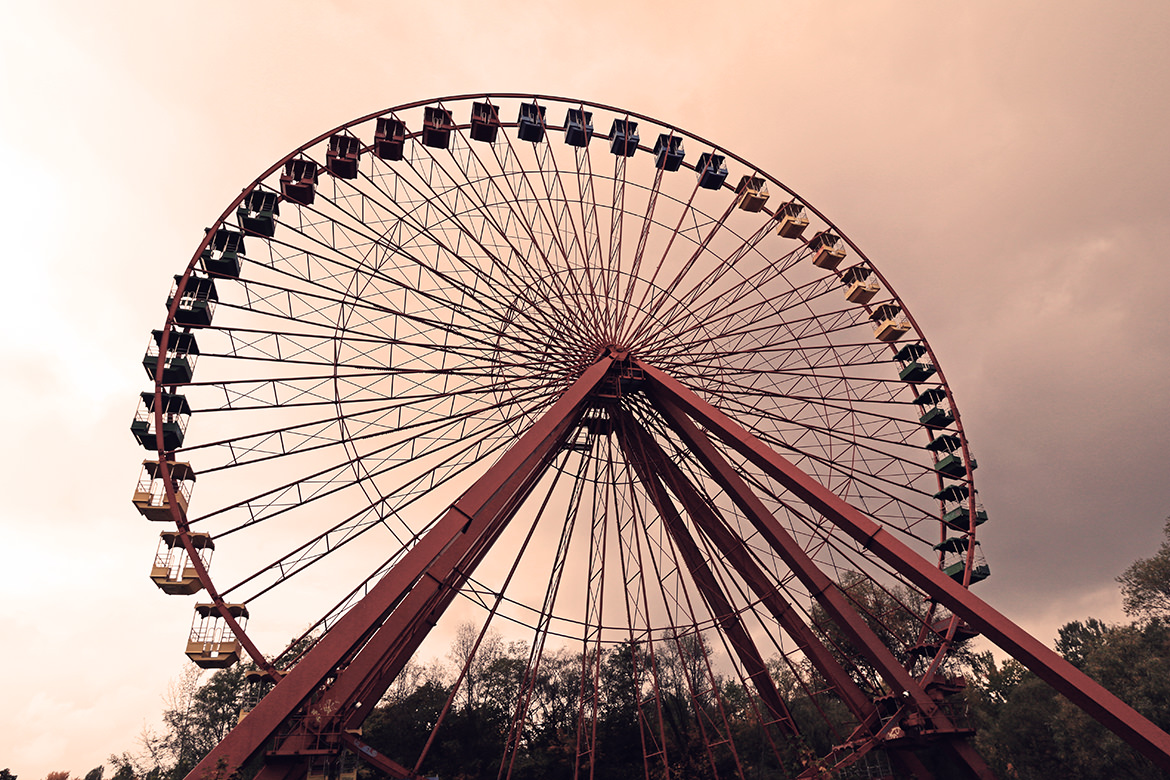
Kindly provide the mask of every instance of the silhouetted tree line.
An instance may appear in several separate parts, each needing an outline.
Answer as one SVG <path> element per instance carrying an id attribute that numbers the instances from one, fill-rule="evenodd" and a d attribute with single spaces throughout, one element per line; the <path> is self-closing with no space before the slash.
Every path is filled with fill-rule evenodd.
<path id="1" fill-rule="evenodd" d="M 729 752 L 723 765 L 710 766 L 701 732 L 716 720 L 714 708 L 721 705 L 746 778 L 787 778 L 797 775 L 807 755 L 825 755 L 836 739 L 820 712 L 847 722 L 847 713 L 808 669 L 791 669 L 778 658 L 769 663 L 772 675 L 806 741 L 801 747 L 763 731 L 753 713 L 760 702 L 734 678 L 718 677 L 718 692 L 691 690 L 687 680 L 704 679 L 708 649 L 692 635 L 656 644 L 654 658 L 636 645 L 618 645 L 593 658 L 563 649 L 545 651 L 533 678 L 525 679 L 531 648 L 463 626 L 447 660 L 409 664 L 364 724 L 364 740 L 400 763 L 423 774 L 449 780 L 498 777 L 502 759 L 515 780 L 570 780 L 582 745 L 596 744 L 594 780 L 644 776 L 642 733 L 637 720 L 640 706 L 655 733 L 664 735 L 674 778 L 685 780 L 736 775 Z M 1162 773 L 1014 660 L 998 663 L 990 652 L 974 653 L 960 649 L 949 670 L 967 678 L 966 699 L 978 749 L 1000 779 L 1009 780 L 1164 778 Z M 1130 623 L 1111 626 L 1091 617 L 1061 627 L 1055 650 L 1163 729 L 1170 730 L 1170 520 L 1166 521 L 1166 540 L 1153 557 L 1136 561 L 1118 578 Z M 139 751 L 111 756 L 112 780 L 180 780 L 235 723 L 246 695 L 243 665 L 203 676 L 193 665 L 171 688 L 161 732 L 144 733 Z M 845 577 L 841 587 L 890 646 L 907 646 L 916 621 L 897 604 L 911 594 L 880 590 L 864 579 Z M 881 684 L 822 616 L 814 611 L 813 624 L 862 688 L 877 696 Z M 660 708 L 636 700 L 634 680 L 646 681 L 648 663 L 655 663 L 660 685 Z M 579 710 L 583 674 L 598 675 L 600 696 L 581 721 Z M 509 731 L 523 688 L 528 716 L 520 734 Z M 788 746 L 779 757 L 768 746 L 769 738 Z M 430 744 L 432 728 L 446 708 L 443 723 Z M 83 780 L 103 780 L 101 766 Z M 56 772 L 46 780 L 70 780 L 67 772 Z M 581 729 L 597 737 L 579 742 Z M 17 780 L 5 769 L 0 780 Z M 926 764 L 938 766 L 928 750 Z M 936 777 L 949 777 L 944 766 Z"/>
<path id="2" fill-rule="evenodd" d="M 1000 777 L 1022 780 L 1044 780 L 1061 777 L 1082 780 L 1155 779 L 1167 776 L 1011 658 L 999 666 L 988 651 L 974 658 L 968 673 L 972 684 L 970 695 L 977 734 L 976 745 Z M 1164 527 L 1164 541 L 1154 556 L 1133 562 L 1119 578 L 1124 608 L 1132 623 L 1111 626 L 1093 618 L 1072 622 L 1061 628 L 1054 648 L 1068 660 L 1165 731 L 1170 731 L 1170 518 Z"/>
<path id="3" fill-rule="evenodd" d="M 364 725 L 364 740 L 395 760 L 424 774 L 449 780 L 498 777 L 502 765 L 515 780 L 572 778 L 578 757 L 593 749 L 593 778 L 603 780 L 644 776 L 644 736 L 639 724 L 639 708 L 650 719 L 647 730 L 661 740 L 672 759 L 672 774 L 679 778 L 710 778 L 713 773 L 700 731 L 726 719 L 742 760 L 754 760 L 755 777 L 788 777 L 798 758 L 795 750 L 779 757 L 790 765 L 782 770 L 748 709 L 753 703 L 736 680 L 718 678 L 718 691 L 698 690 L 692 681 L 706 679 L 709 650 L 691 634 L 656 643 L 654 656 L 635 644 L 620 644 L 591 657 L 561 649 L 544 653 L 534 675 L 524 680 L 531 650 L 525 643 L 507 643 L 489 632 L 481 644 L 431 746 L 426 746 L 433 726 L 448 705 L 451 688 L 439 665 L 412 668 L 414 683 L 390 691 Z M 653 706 L 638 699 L 637 689 L 648 690 L 651 663 L 655 666 L 660 694 Z M 460 650 L 466 637 L 474 633 L 470 626 L 462 628 L 451 659 L 460 670 L 468 659 Z M 733 776 L 732 756 L 716 753 L 715 774 Z M 517 707 L 526 708 L 521 733 L 511 732 Z M 579 706 L 583 687 L 587 704 Z"/>

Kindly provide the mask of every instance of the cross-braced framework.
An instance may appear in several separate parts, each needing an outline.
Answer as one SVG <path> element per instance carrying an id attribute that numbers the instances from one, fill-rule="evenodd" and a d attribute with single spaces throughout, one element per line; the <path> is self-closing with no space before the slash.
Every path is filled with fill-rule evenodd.
<path id="1" fill-rule="evenodd" d="M 783 184 L 731 152 L 673 126 L 610 106 L 527 95 L 471 95 L 409 104 L 352 121 L 293 151 L 243 191 L 216 223 L 171 290 L 164 328 L 153 332 L 143 364 L 152 380 L 132 429 L 151 452 L 133 500 L 145 517 L 174 524 L 163 532 L 151 577 L 165 592 L 200 596 L 186 653 L 202 667 L 227 667 L 246 654 L 257 667 L 247 715 L 191 776 L 222 776 L 253 760 L 265 778 L 350 776 L 354 754 L 396 778 L 421 775 L 491 629 L 525 644 L 491 758 L 498 778 L 526 777 L 546 735 L 555 732 L 564 777 L 843 777 L 928 776 L 923 749 L 976 778 L 990 775 L 973 748 L 949 661 L 956 646 L 982 632 L 1164 767 L 1169 738 L 975 597 L 967 587 L 990 574 L 975 536 L 986 517 L 973 484 L 974 461 L 952 395 L 928 343 L 882 273 L 834 224 Z M 428 636 L 456 613 L 477 627 L 445 706 L 416 754 L 374 750 L 359 734 L 361 724 Z M 549 668 L 568 669 L 572 685 L 559 710 L 549 707 Z"/>

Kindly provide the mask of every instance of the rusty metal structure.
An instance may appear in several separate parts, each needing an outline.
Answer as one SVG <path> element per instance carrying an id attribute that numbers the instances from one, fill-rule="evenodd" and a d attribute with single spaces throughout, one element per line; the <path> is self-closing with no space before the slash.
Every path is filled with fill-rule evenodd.
<path id="1" fill-rule="evenodd" d="M 531 704 L 542 662 L 561 649 L 576 654 L 575 777 L 592 777 L 606 753 L 596 725 L 609 695 L 601 666 L 606 653 L 630 653 L 629 699 L 646 777 L 670 777 L 677 745 L 662 717 L 668 686 L 681 700 L 712 777 L 762 776 L 739 744 L 746 724 L 776 777 L 929 777 L 920 751 L 942 753 L 960 776 L 991 777 L 971 743 L 949 657 L 955 645 L 982 633 L 1165 769 L 1170 769 L 1170 738 L 975 596 L 968 587 L 989 575 L 976 534 L 988 517 L 973 483 L 976 466 L 954 397 L 928 341 L 880 269 L 828 218 L 783 183 L 729 150 L 668 124 L 619 108 L 560 98 L 501 94 L 458 96 L 403 105 L 349 122 L 295 149 L 250 184 L 216 221 L 167 296 L 165 324 L 151 334 L 143 364 L 154 390 L 143 394 L 131 431 L 148 452 L 133 504 L 163 529 L 150 576 L 165 593 L 197 600 L 187 655 L 209 669 L 251 659 L 253 689 L 238 725 L 189 777 L 224 777 L 251 761 L 266 779 L 356 777 L 355 756 L 396 778 L 425 773 L 427 751 L 403 764 L 365 743 L 360 725 L 418 649 L 462 619 L 527 643 L 508 733 L 498 746 L 499 778 L 507 777 L 540 715 Z M 726 697 L 735 688 L 752 694 L 734 709 Z M 667 660 L 690 659 L 668 681 Z"/>

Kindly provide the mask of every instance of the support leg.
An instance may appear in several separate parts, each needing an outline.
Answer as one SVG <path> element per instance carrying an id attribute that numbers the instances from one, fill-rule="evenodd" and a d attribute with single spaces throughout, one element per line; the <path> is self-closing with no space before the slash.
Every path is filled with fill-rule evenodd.
<path id="1" fill-rule="evenodd" d="M 682 438 L 755 527 L 792 570 L 794 574 L 890 687 L 910 701 L 919 712 L 930 720 L 935 730 L 941 732 L 953 731 L 954 727 L 932 698 L 880 640 L 832 580 L 815 564 L 797 541 L 771 514 L 730 463 L 726 461 L 711 442 L 675 404 L 673 395 L 653 395 L 654 401 L 670 425 Z M 955 754 L 973 777 L 984 779 L 994 778 L 982 759 L 972 752 Z"/>
<path id="2" fill-rule="evenodd" d="M 455 571 L 456 564 L 483 554 L 518 503 L 534 483 L 576 419 L 588 397 L 604 378 L 613 360 L 607 356 L 586 370 L 541 419 L 478 480 L 355 607 L 351 609 L 236 727 L 186 776 L 190 780 L 227 777 L 254 755 L 299 708 L 305 705 L 305 722 L 319 729 L 366 705 L 358 720 L 371 710 L 376 699 L 362 701 L 358 696 L 371 690 L 371 679 L 385 680 L 392 668 L 405 662 L 402 654 L 421 641 L 432 624 L 419 616 L 438 617 L 434 607 L 446 607 L 441 592 L 470 571 Z M 334 674 L 337 680 L 310 708 L 306 701 Z M 345 658 L 354 658 L 344 670 L 337 669 Z"/>
<path id="3" fill-rule="evenodd" d="M 1000 647 L 1165 771 L 1170 771 L 1170 736 L 990 606 L 932 566 L 877 523 L 854 508 L 677 381 L 661 372 L 636 360 L 636 365 L 642 368 L 654 394 L 675 404 L 734 450 L 742 455 L 915 585 L 930 594 Z"/>

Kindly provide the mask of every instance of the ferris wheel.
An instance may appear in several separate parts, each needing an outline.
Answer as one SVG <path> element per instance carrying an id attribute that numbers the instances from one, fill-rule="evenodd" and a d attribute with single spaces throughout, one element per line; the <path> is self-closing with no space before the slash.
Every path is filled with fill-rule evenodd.
<path id="1" fill-rule="evenodd" d="M 765 736 L 766 764 L 785 776 L 924 770 L 913 751 L 937 743 L 977 775 L 986 772 L 952 703 L 962 684 L 947 672 L 951 649 L 980 632 L 1002 640 L 1003 630 L 965 590 L 990 574 L 976 537 L 986 515 L 974 486 L 975 462 L 950 388 L 925 336 L 881 270 L 827 217 L 781 182 L 735 153 L 667 123 L 611 106 L 553 97 L 493 93 L 406 104 L 349 122 L 293 150 L 244 189 L 215 222 L 187 265 L 176 269 L 162 327 L 151 333 L 143 365 L 154 386 L 144 393 L 131 430 L 148 452 L 133 499 L 141 514 L 163 526 L 151 577 L 164 592 L 196 599 L 186 654 L 201 667 L 221 668 L 249 658 L 262 697 L 210 760 L 233 766 L 264 753 L 266 777 L 335 774 L 352 753 L 394 776 L 414 776 L 426 757 L 393 757 L 364 743 L 356 729 L 435 626 L 457 618 L 525 642 L 526 659 L 497 755 L 502 778 L 529 747 L 523 734 L 541 718 L 532 703 L 540 669 L 554 653 L 573 652 L 579 665 L 571 735 L 573 776 L 591 776 L 606 753 L 597 726 L 607 695 L 600 668 L 614 654 L 629 655 L 631 713 L 647 774 L 670 773 L 680 749 L 663 716 L 666 658 L 700 659 L 670 682 L 686 702 L 711 774 L 742 778 L 748 770 L 738 718 Z M 731 714 L 728 683 L 754 692 L 750 704 Z"/>

